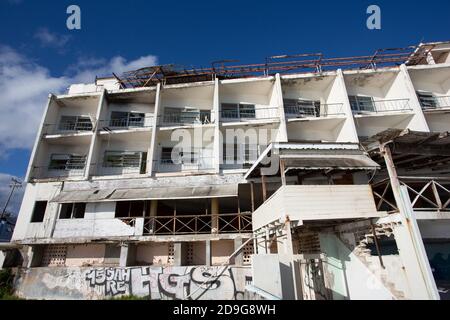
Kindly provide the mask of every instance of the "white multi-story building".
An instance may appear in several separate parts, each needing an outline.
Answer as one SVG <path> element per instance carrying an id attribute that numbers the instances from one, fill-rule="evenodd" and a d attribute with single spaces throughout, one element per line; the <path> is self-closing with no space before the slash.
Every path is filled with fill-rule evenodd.
<path id="1" fill-rule="evenodd" d="M 26 176 L 27 186 L 12 241 L 21 247 L 27 273 L 17 287 L 23 296 L 62 297 L 64 293 L 54 291 L 69 284 L 43 285 L 48 278 L 57 281 L 65 272 L 74 276 L 74 269 L 88 272 L 108 267 L 119 270 L 148 266 L 161 268 L 160 275 L 180 267 L 205 266 L 214 270 L 226 265 L 235 269 L 233 299 L 248 285 L 258 294 L 267 297 L 306 299 L 377 298 L 438 298 L 436 282 L 446 280 L 445 265 L 432 260 L 439 254 L 447 260 L 450 253 L 450 172 L 447 168 L 450 139 L 444 134 L 450 128 L 450 43 L 421 44 L 407 55 L 390 51 L 371 56 L 344 60 L 286 56 L 287 61 L 273 60 L 261 65 L 263 75 L 254 74 L 255 66 L 225 67 L 181 73 L 167 73 L 167 67 L 152 67 L 145 77 L 138 70 L 124 78 L 98 78 L 94 84 L 72 85 L 65 95 L 50 95 L 32 153 Z M 198 285 L 185 292 L 182 285 L 163 293 L 173 298 L 193 298 L 202 287 Z M 143 294 L 135 289 L 114 290 L 107 286 L 103 294 Z M 70 288 L 73 297 L 92 296 L 88 288 Z M 105 284 L 81 272 L 91 286 Z M 150 296 L 163 294 L 149 289 Z M 203 274 L 202 282 L 212 280 Z"/>

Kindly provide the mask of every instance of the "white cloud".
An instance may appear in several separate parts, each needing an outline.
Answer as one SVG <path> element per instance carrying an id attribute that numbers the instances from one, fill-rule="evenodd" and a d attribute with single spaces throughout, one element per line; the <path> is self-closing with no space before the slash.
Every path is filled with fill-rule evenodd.
<path id="1" fill-rule="evenodd" d="M 92 82 L 96 76 L 109 76 L 113 73 L 119 75 L 126 71 L 138 69 L 143 67 L 156 65 L 158 62 L 157 57 L 153 55 L 147 55 L 134 60 L 128 61 L 121 56 L 114 57 L 108 61 L 106 59 L 90 58 L 79 59 L 77 63 L 69 68 L 70 72 L 74 73 L 73 80 L 76 83 L 81 83 Z"/>
<path id="2" fill-rule="evenodd" d="M 35 137 L 49 93 L 62 93 L 70 84 L 83 82 L 88 83 L 94 82 L 96 76 L 107 76 L 113 73 L 120 74 L 125 71 L 156 64 L 158 59 L 152 55 L 145 56 L 129 61 L 119 55 L 108 60 L 95 58 L 79 60 L 77 64 L 71 66 L 63 76 L 53 76 L 47 68 L 37 64 L 27 57 L 23 56 L 9 46 L 0 46 L 0 91 L 2 95 L 0 101 L 0 111 L 2 115 L 0 119 L 0 154 L 7 154 L 10 149 L 28 149 L 32 147 Z"/>
<path id="3" fill-rule="evenodd" d="M 59 48 L 60 49 L 64 47 L 70 39 L 70 35 L 60 35 L 56 33 L 51 32 L 46 28 L 41 28 L 37 30 L 38 31 L 34 34 L 34 38 L 36 38 L 40 42 L 42 46 L 47 47 Z"/>
<path id="4" fill-rule="evenodd" d="M 11 178 L 15 178 L 19 180 L 22 179 L 4 173 L 0 173 L 0 215 L 3 210 L 11 190 L 10 186 Z M 24 187 L 20 188 L 16 188 L 11 198 L 8 206 L 6 212 L 11 213 L 14 215 L 17 215 L 20 209 L 20 205 L 23 197 L 24 191 Z"/>

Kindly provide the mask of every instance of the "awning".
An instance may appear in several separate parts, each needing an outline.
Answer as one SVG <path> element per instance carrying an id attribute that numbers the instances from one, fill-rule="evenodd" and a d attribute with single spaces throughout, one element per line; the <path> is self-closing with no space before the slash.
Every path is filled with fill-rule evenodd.
<path id="1" fill-rule="evenodd" d="M 261 155 L 245 175 L 245 179 L 251 178 L 259 175 L 262 168 L 268 168 L 273 161 L 283 160 L 285 165 L 285 172 L 295 169 L 302 170 L 375 170 L 380 167 L 376 162 L 371 159 L 365 152 L 361 150 L 358 144 L 350 143 L 272 143 Z"/>
<path id="2" fill-rule="evenodd" d="M 122 200 L 153 200 L 184 199 L 238 197 L 238 184 L 230 184 L 228 185 L 223 185 L 200 187 L 165 187 L 143 188 L 117 189 L 94 190 L 88 191 L 84 190 L 64 191 L 50 201 L 59 203 L 86 202 L 121 201 Z"/>
<path id="3" fill-rule="evenodd" d="M 120 200 L 152 200 L 175 199 L 213 198 L 224 197 L 237 197 L 238 193 L 238 184 L 231 185 L 212 186 L 202 187 L 167 187 L 149 188 L 127 189 L 117 189 L 108 199 L 113 201 Z"/>
<path id="4" fill-rule="evenodd" d="M 91 190 L 84 190 L 64 191 L 59 194 L 50 201 L 52 202 L 64 203 L 85 202 L 96 202 L 107 199 L 116 189 L 93 189 Z"/>
<path id="5" fill-rule="evenodd" d="M 377 168 L 378 164 L 365 155 L 320 155 L 322 156 L 313 155 L 311 156 L 304 156 L 301 158 L 290 158 L 284 159 L 286 168 L 286 170 L 291 170 L 295 169 L 304 170 L 326 170 L 330 169 L 347 170 L 372 170 Z"/>

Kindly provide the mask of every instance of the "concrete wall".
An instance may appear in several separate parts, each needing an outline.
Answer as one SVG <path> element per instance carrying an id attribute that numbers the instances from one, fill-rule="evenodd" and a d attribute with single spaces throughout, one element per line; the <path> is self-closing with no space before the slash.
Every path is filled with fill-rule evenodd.
<path id="1" fill-rule="evenodd" d="M 391 293 L 366 266 L 362 263 L 356 255 L 352 252 L 333 234 L 326 234 L 320 233 L 320 244 L 326 258 L 324 262 L 324 273 L 331 290 L 333 300 L 390 300 L 394 298 Z"/>
<path id="2" fill-rule="evenodd" d="M 90 245 L 68 245 L 67 247 L 65 265 L 68 267 L 79 267 L 91 265 L 93 266 L 100 265 L 104 262 L 105 252 L 105 245 L 100 244 L 96 245 L 88 244 Z"/>
<path id="3" fill-rule="evenodd" d="M 77 267 L 65 268 L 34 268 L 21 270 L 15 285 L 17 295 L 31 299 L 101 299 L 125 295 L 146 296 L 153 300 L 185 299 L 192 293 L 191 299 L 212 300 L 222 299 L 227 300 L 242 299 L 246 285 L 251 282 L 250 268 L 228 268 L 222 273 L 223 268 L 217 267 L 146 267 L 114 268 L 81 268 Z M 219 274 L 217 281 L 208 279 L 211 274 Z"/>
<path id="4" fill-rule="evenodd" d="M 154 243 L 142 245 L 138 245 L 136 249 L 136 263 L 140 265 L 144 264 L 153 265 L 166 266 L 171 264 L 169 260 L 169 242 L 163 242 L 161 243 Z"/>

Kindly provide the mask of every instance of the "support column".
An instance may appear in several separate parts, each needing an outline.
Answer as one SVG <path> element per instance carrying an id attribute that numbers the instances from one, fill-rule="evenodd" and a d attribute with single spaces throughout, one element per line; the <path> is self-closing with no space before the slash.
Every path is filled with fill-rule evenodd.
<path id="1" fill-rule="evenodd" d="M 205 260 L 206 266 L 211 266 L 212 262 L 212 244 L 211 240 L 206 240 L 205 242 L 206 246 L 205 255 L 206 255 Z"/>
<path id="2" fill-rule="evenodd" d="M 121 267 L 125 267 L 132 266 L 135 264 L 136 256 L 136 247 L 134 244 L 126 243 L 122 243 L 120 249 L 120 257 L 119 266 Z"/>
<path id="3" fill-rule="evenodd" d="M 267 199 L 267 192 L 266 179 L 264 175 L 261 175 L 262 192 L 263 201 L 264 203 Z"/>
<path id="4" fill-rule="evenodd" d="M 186 260 L 185 244 L 181 242 L 175 242 L 174 245 L 174 266 L 182 266 L 185 264 Z"/>
<path id="5" fill-rule="evenodd" d="M 415 290 L 412 290 L 418 294 L 425 293 L 418 299 L 426 299 L 439 300 L 440 298 L 425 249 L 411 203 L 407 188 L 400 185 L 389 145 L 381 145 L 380 149 L 385 161 L 390 180 L 392 190 L 399 212 L 403 232 L 395 234 L 397 243 L 402 260 L 405 264 L 408 281 L 413 284 Z"/>
<path id="6" fill-rule="evenodd" d="M 20 252 L 22 256 L 23 260 L 22 267 L 27 268 L 40 267 L 41 266 L 44 253 L 46 245 L 39 245 L 37 246 L 26 246 L 21 249 Z"/>
<path id="7" fill-rule="evenodd" d="M 242 266 L 243 264 L 243 250 L 241 250 L 234 258 L 234 265 L 238 266 Z M 243 239 L 240 237 L 238 237 L 234 239 L 234 251 L 235 251 L 241 247 L 243 243 Z"/>
<path id="8" fill-rule="evenodd" d="M 284 103 L 283 98 L 281 81 L 280 74 L 277 73 L 275 76 L 275 90 L 277 97 L 277 101 L 279 113 L 280 123 L 278 131 L 278 135 L 276 141 L 279 142 L 286 142 L 288 141 L 288 137 L 286 121 L 284 107 Z"/>
<path id="9" fill-rule="evenodd" d="M 211 201 L 211 220 L 212 218 L 211 225 L 211 233 L 218 233 L 219 229 L 219 221 L 218 217 L 219 213 L 219 199 L 217 198 L 213 198 Z"/>
<path id="10" fill-rule="evenodd" d="M 157 149 L 156 147 L 157 143 L 157 139 L 158 128 L 157 130 L 158 122 L 159 111 L 160 107 L 161 85 L 162 84 L 158 83 L 156 88 L 156 92 L 154 112 L 153 119 L 151 140 L 149 149 L 148 153 L 147 168 L 147 175 L 152 176 L 155 169 L 154 163 L 156 158 L 156 153 Z"/>
<path id="11" fill-rule="evenodd" d="M 222 145 L 220 139 L 221 135 L 220 134 L 220 114 L 219 91 L 219 81 L 217 78 L 215 79 L 214 90 L 213 106 L 214 120 L 214 131 L 213 154 L 215 158 L 214 161 L 214 169 L 216 173 L 220 173 L 220 164 L 221 160 L 220 154 L 221 154 L 220 150 Z"/>

